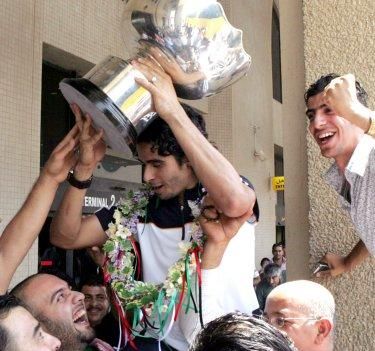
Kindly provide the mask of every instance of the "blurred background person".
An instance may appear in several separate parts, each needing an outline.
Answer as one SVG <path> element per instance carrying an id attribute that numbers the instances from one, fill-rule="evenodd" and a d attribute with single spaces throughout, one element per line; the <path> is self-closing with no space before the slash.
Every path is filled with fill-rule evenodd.
<path id="1" fill-rule="evenodd" d="M 261 268 L 259 272 L 261 280 L 263 277 L 264 273 L 264 269 L 267 265 L 271 263 L 271 260 L 269 258 L 265 257 L 261 259 L 260 264 Z"/>
<path id="2" fill-rule="evenodd" d="M 262 281 L 257 285 L 256 290 L 256 295 L 259 303 L 259 307 L 263 312 L 264 310 L 267 297 L 272 290 L 277 286 L 281 284 L 282 280 L 281 278 L 282 272 L 281 268 L 277 264 L 271 263 L 265 267 L 264 271 L 264 275 Z"/>
<path id="3" fill-rule="evenodd" d="M 259 272 L 256 270 L 254 271 L 253 280 L 253 287 L 256 288 L 256 287 L 260 282 L 261 280 Z"/>
<path id="4" fill-rule="evenodd" d="M 119 341 L 119 325 L 118 321 L 111 312 L 111 306 L 108 291 L 101 276 L 97 275 L 92 275 L 85 280 L 82 285 L 81 291 L 84 295 L 84 301 L 87 313 L 87 315 L 90 325 L 95 329 L 96 337 L 108 343 L 112 346 L 117 346 Z"/>
<path id="5" fill-rule="evenodd" d="M 275 243 L 272 247 L 272 252 L 273 256 L 272 258 L 272 262 L 280 267 L 282 271 L 282 282 L 286 282 L 286 262 L 285 251 L 285 247 L 283 243 L 279 242 L 280 243 Z"/>

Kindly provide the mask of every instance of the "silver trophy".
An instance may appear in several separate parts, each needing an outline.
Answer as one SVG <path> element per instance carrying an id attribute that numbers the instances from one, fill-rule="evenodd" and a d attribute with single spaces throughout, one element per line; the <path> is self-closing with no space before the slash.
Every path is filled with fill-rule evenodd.
<path id="1" fill-rule="evenodd" d="M 152 55 L 156 52 L 160 52 L 167 57 L 170 75 L 178 96 L 185 99 L 200 99 L 219 92 L 239 79 L 249 70 L 251 57 L 244 51 L 242 43 L 242 31 L 231 26 L 226 17 L 222 7 L 216 0 L 127 0 L 122 22 L 126 48 L 131 59 L 125 60 L 112 56 L 106 58 L 87 73 L 83 78 L 73 79 L 64 79 L 60 84 L 60 89 L 68 102 L 77 104 L 83 112 L 91 115 L 95 128 L 104 128 L 104 139 L 109 147 L 129 158 L 135 154 L 136 135 L 144 130 L 155 114 L 152 109 L 152 102 L 150 93 L 136 83 L 134 77 L 146 77 L 130 64 L 134 58 Z"/>

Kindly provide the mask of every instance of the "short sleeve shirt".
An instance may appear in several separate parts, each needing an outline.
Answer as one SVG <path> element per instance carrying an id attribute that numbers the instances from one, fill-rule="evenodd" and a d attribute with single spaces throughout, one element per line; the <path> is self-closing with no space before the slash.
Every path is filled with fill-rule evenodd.
<path id="1" fill-rule="evenodd" d="M 359 236 L 372 256 L 375 256 L 375 139 L 365 134 L 360 140 L 345 170 L 345 174 L 340 174 L 338 166 L 335 162 L 327 172 L 325 176 L 327 183 L 331 185 L 339 195 L 339 200 L 341 205 L 349 214 Z M 345 178 L 350 185 L 349 196 L 345 196 L 342 190 Z"/>

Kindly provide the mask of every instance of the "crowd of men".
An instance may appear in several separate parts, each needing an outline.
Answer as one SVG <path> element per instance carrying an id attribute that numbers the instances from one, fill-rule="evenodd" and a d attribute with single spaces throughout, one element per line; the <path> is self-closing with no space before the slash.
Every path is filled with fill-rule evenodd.
<path id="1" fill-rule="evenodd" d="M 278 256 L 279 246 L 275 245 L 273 261 L 265 267 L 263 274 L 273 287 L 261 303 L 261 319 L 249 316 L 258 306 L 254 290 L 248 282 L 254 275 L 254 227 L 260 216 L 255 193 L 250 181 L 240 176 L 224 156 L 208 141 L 203 118 L 193 109 L 179 103 L 171 79 L 163 62 L 156 66 L 152 59 L 140 59 L 131 63 L 147 77 L 136 81 L 151 93 L 157 116 L 147 129 L 137 137 L 137 154 L 144 167 L 144 179 L 155 191 L 147 207 L 148 218 L 143 220 L 142 234 L 137 237 L 143 257 L 143 280 L 162 283 L 170 265 L 174 264 L 181 240 L 189 242 L 188 227 L 194 218 L 186 201 L 202 199 L 205 210 L 199 220 L 206 239 L 202 256 L 202 330 L 197 313 L 180 314 L 167 338 L 161 342 L 147 334 L 134 338 L 139 350 L 235 350 L 273 350 L 332 351 L 334 343 L 334 322 L 335 304 L 331 293 L 321 285 L 307 280 L 281 283 L 285 255 Z M 0 304 L 0 351 L 35 350 L 113 350 L 116 335 L 110 335 L 105 321 L 110 319 L 114 329 L 117 321 L 110 313 L 107 290 L 101 282 L 86 281 L 80 292 L 73 290 L 62 276 L 48 272 L 40 272 L 25 279 L 6 294 L 13 274 L 37 237 L 47 216 L 58 186 L 69 176 L 70 185 L 54 218 L 51 230 L 51 242 L 60 247 L 73 249 L 104 245 L 106 234 L 114 209 L 104 209 L 93 215 L 82 217 L 82 203 L 95 168 L 104 155 L 103 131 L 92 129 L 90 116 L 82 114 L 78 106 L 71 106 L 78 122 L 52 153 L 21 209 L 6 227 L 0 239 Z M 370 168 L 375 158 L 375 117 L 366 106 L 365 93 L 352 75 L 342 76 L 326 75 L 310 86 L 305 95 L 310 131 L 325 157 L 333 158 L 335 162 L 328 172 L 328 180 L 337 191 L 353 221 L 361 240 L 346 258 L 329 253 L 324 258 L 331 269 L 325 272 L 334 276 L 350 269 L 375 252 L 374 219 L 374 175 Z M 169 249 L 162 256 L 159 251 L 160 244 Z M 95 332 L 105 341 L 96 338 Z"/>

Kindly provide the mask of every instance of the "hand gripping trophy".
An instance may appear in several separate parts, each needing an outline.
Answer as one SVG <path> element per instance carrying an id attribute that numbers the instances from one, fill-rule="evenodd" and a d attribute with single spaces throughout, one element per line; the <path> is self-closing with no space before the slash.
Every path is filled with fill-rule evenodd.
<path id="1" fill-rule="evenodd" d="M 123 28 L 128 54 L 132 59 L 125 60 L 113 56 L 109 56 L 90 70 L 83 78 L 65 79 L 60 83 L 60 89 L 68 102 L 77 104 L 83 112 L 91 115 L 95 128 L 103 128 L 105 142 L 111 148 L 129 158 L 135 151 L 136 136 L 145 128 L 154 115 L 150 93 L 138 85 L 133 78 L 137 77 L 144 78 L 143 74 L 134 68 L 131 63 L 133 58 L 149 56 L 158 51 L 167 58 L 168 73 L 171 77 L 178 96 L 185 99 L 199 99 L 215 94 L 236 81 L 244 75 L 250 67 L 251 58 L 244 50 L 242 44 L 242 31 L 231 26 L 226 17 L 221 5 L 214 0 L 127 0 L 123 17 Z"/>

